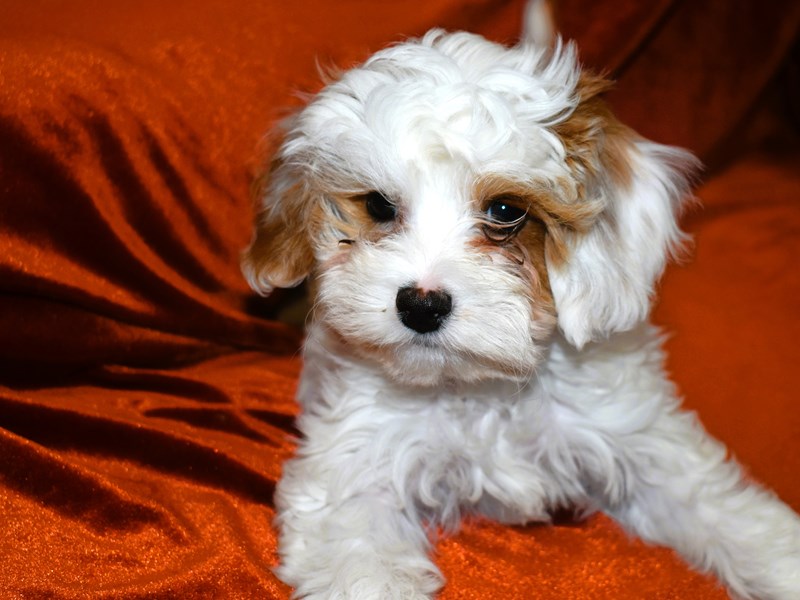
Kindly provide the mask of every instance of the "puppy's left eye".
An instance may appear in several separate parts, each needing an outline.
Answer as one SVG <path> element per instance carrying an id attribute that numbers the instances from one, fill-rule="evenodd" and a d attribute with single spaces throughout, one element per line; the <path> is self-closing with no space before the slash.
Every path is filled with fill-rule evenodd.
<path id="1" fill-rule="evenodd" d="M 519 231 L 526 222 L 528 215 L 527 211 L 514 204 L 510 198 L 501 197 L 491 201 L 486 211 L 488 219 L 484 224 L 484 232 L 492 241 L 503 241 L 508 239 Z"/>
<path id="2" fill-rule="evenodd" d="M 364 195 L 365 205 L 367 211 L 371 218 L 377 222 L 386 222 L 394 220 L 397 215 L 397 207 L 379 191 L 371 191 Z"/>

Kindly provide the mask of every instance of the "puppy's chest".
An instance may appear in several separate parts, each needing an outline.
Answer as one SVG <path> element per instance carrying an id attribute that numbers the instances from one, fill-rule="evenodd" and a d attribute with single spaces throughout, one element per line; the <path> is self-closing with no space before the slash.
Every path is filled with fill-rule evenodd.
<path id="1" fill-rule="evenodd" d="M 521 453 L 532 452 L 538 442 L 540 429 L 546 410 L 539 398 L 534 395 L 478 394 L 473 395 L 453 393 L 440 395 L 421 415 L 430 443 L 441 446 L 446 455 L 466 458 L 474 462 L 489 463 L 505 449 Z"/>
<path id="2" fill-rule="evenodd" d="M 415 488 L 422 491 L 418 501 L 435 507 L 459 505 L 467 511 L 476 510 L 491 517 L 510 522 L 524 522 L 545 517 L 552 499 L 550 490 L 560 490 L 548 465 L 545 428 L 547 408 L 534 397 L 498 397 L 488 401 L 484 398 L 444 397 L 425 413 L 423 433 L 427 448 L 414 463 L 406 463 L 408 480 Z M 394 473 L 405 459 L 394 457 Z M 520 493 L 519 481 L 530 483 L 524 493 Z"/>

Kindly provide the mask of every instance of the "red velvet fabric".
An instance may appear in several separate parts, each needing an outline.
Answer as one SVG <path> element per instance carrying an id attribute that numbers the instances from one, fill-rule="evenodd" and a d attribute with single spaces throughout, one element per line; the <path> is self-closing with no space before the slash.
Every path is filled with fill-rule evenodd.
<path id="1" fill-rule="evenodd" d="M 250 182 L 275 140 L 263 137 L 275 120 L 300 104 L 295 92 L 319 89 L 316 62 L 347 67 L 389 42 L 439 26 L 472 30 L 497 40 L 513 41 L 521 25 L 522 0 L 316 1 L 291 4 L 273 1 L 11 0 L 0 4 L 0 516 L 0 596 L 14 598 L 286 598 L 290 592 L 269 571 L 276 562 L 272 494 L 283 460 L 291 454 L 300 332 L 271 318 L 287 295 L 255 299 L 239 274 L 237 257 L 251 235 Z M 706 208 L 690 212 L 685 223 L 697 240 L 694 262 L 667 271 L 655 317 L 671 334 L 669 367 L 691 407 L 759 478 L 800 509 L 800 419 L 792 370 L 797 361 L 800 229 L 800 181 L 795 122 L 780 102 L 797 90 L 791 54 L 800 20 L 798 3 L 714 2 L 560 1 L 557 16 L 562 30 L 580 43 L 586 64 L 620 79 L 610 98 L 621 118 L 655 140 L 687 146 L 712 164 L 698 193 Z M 437 545 L 437 560 L 448 579 L 442 598 L 726 598 L 714 580 L 691 571 L 671 552 L 630 539 L 610 520 L 597 515 L 586 522 L 512 528 L 479 521 Z"/>

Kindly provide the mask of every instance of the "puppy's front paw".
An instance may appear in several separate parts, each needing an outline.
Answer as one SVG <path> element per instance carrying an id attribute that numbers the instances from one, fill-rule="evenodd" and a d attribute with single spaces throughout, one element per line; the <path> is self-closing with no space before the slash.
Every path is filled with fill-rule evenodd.
<path id="1" fill-rule="evenodd" d="M 400 562 L 396 558 L 390 563 L 385 561 L 377 554 L 370 555 L 330 556 L 328 564 L 314 571 L 294 568 L 286 562 L 278 570 L 279 578 L 296 587 L 292 598 L 312 600 L 430 600 L 442 584 L 442 577 L 434 565 L 425 557 L 404 557 Z"/>
<path id="2" fill-rule="evenodd" d="M 753 586 L 753 590 L 748 597 L 766 600 L 795 600 L 800 598 L 800 551 L 796 550 L 793 555 L 777 557 L 765 560 L 766 564 L 762 567 L 759 579 L 768 580 Z M 766 559 L 770 552 L 768 548 L 763 554 Z"/>

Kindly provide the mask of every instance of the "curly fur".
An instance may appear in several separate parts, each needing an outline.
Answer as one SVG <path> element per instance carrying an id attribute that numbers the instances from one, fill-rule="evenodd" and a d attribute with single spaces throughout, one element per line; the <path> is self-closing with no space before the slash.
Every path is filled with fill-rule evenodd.
<path id="1" fill-rule="evenodd" d="M 430 598 L 444 582 L 428 555 L 430 527 L 456 528 L 464 515 L 479 514 L 514 524 L 543 519 L 562 505 L 605 511 L 643 539 L 673 547 L 697 568 L 714 571 L 732 592 L 744 598 L 800 599 L 800 519 L 773 495 L 747 480 L 721 444 L 708 436 L 693 415 L 683 411 L 663 370 L 659 334 L 646 320 L 655 281 L 683 238 L 676 221 L 695 162 L 688 153 L 641 139 L 614 119 L 600 97 L 608 83 L 580 69 L 575 48 L 540 29 L 510 49 L 469 34 L 440 31 L 385 49 L 331 83 L 286 125 L 286 134 L 263 191 L 255 238 L 242 263 L 249 282 L 261 294 L 310 278 L 315 300 L 299 390 L 301 442 L 296 457 L 286 464 L 277 497 L 282 579 L 295 587 L 295 598 Z M 453 307 L 442 327 L 423 334 L 401 323 L 395 303 L 399 288 L 410 285 L 422 290 L 447 290 Z M 487 206 L 504 192 L 527 211 L 529 223 L 501 240 L 486 236 Z M 370 217 L 363 198 L 375 189 L 388 198 L 397 214 L 384 222 Z"/>

